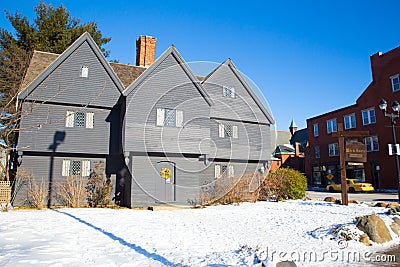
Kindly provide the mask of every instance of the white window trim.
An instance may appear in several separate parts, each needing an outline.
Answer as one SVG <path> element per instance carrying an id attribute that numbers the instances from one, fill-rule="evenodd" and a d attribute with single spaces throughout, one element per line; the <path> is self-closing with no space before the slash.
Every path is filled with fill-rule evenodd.
<path id="1" fill-rule="evenodd" d="M 337 156 L 339 156 L 338 145 L 338 143 L 331 143 L 333 144 L 328 144 L 328 156 L 332 157 Z M 333 150 L 333 154 L 331 154 L 332 149 L 331 151 L 330 147 L 331 149 L 331 145 L 334 149 Z"/>
<path id="2" fill-rule="evenodd" d="M 80 77 L 84 78 L 88 78 L 89 67 L 84 65 L 82 65 L 80 69 Z"/>
<path id="3" fill-rule="evenodd" d="M 362 119 L 363 126 L 364 125 L 368 125 L 377 123 L 376 122 L 376 115 L 375 108 L 371 107 L 373 108 L 368 108 L 361 111 Z M 375 116 L 375 122 L 372 122 L 370 114 L 371 109 L 372 110 L 374 110 Z M 364 115 L 363 117 L 364 112 L 367 112 L 368 116 L 368 123 L 365 123 L 364 120 Z"/>
<path id="4" fill-rule="evenodd" d="M 70 128 L 74 127 L 75 117 L 75 112 L 71 111 L 67 111 L 66 118 L 65 128 L 66 127 Z"/>
<path id="5" fill-rule="evenodd" d="M 181 110 L 176 109 L 162 108 L 157 108 L 156 113 L 156 124 L 157 126 L 166 127 L 183 127 L 184 118 L 183 111 Z M 175 116 L 175 121 L 174 126 L 165 124 L 165 117 L 166 111 L 167 109 L 170 110 L 174 110 Z"/>
<path id="6" fill-rule="evenodd" d="M 62 165 L 62 176 L 68 177 L 69 175 L 70 177 L 70 169 L 71 161 L 69 160 L 63 160 Z"/>
<path id="7" fill-rule="evenodd" d="M 219 123 L 219 128 L 218 126 L 219 133 L 220 134 L 218 134 L 220 138 L 229 138 L 238 139 L 238 126 L 236 125 L 231 125 L 232 129 L 232 136 L 230 137 L 226 134 L 225 127 L 226 129 L 226 124 L 222 123 Z"/>
<path id="8" fill-rule="evenodd" d="M 318 123 L 314 124 L 313 125 L 313 129 L 314 137 L 318 137 L 319 135 L 319 130 Z"/>
<path id="9" fill-rule="evenodd" d="M 356 128 L 356 120 L 355 113 L 350 113 L 352 114 L 345 115 L 343 118 L 344 126 L 345 130 L 352 129 Z M 354 117 L 354 125 L 352 125 L 352 120 L 350 120 L 350 125 L 351 123 L 350 127 L 346 127 L 346 118 L 349 117 Z"/>
<path id="10" fill-rule="evenodd" d="M 87 112 L 86 115 L 86 119 L 85 123 L 86 128 L 93 129 L 94 127 L 94 113 L 92 112 Z"/>
<path id="11" fill-rule="evenodd" d="M 334 132 L 337 132 L 337 122 L 336 118 L 332 119 L 326 121 L 327 133 L 330 134 Z M 334 121 L 335 123 L 333 126 L 333 124 Z M 332 127 L 335 125 L 335 130 L 334 127 Z"/>
<path id="12" fill-rule="evenodd" d="M 379 151 L 379 141 L 378 136 L 368 136 L 370 137 L 366 137 L 365 136 L 364 141 L 365 146 L 366 144 L 367 152 L 372 152 Z M 367 140 L 369 140 L 372 149 L 368 149 Z M 374 146 L 374 138 L 376 138 L 377 143 L 377 147 Z"/>
<path id="13" fill-rule="evenodd" d="M 396 92 L 400 90 L 400 81 L 399 74 L 395 74 L 397 75 L 394 75 L 390 77 L 392 89 L 392 92 Z M 399 88 L 397 89 L 395 89 L 395 84 L 393 82 L 394 78 L 395 79 L 397 78 L 399 82 L 398 84 Z"/>

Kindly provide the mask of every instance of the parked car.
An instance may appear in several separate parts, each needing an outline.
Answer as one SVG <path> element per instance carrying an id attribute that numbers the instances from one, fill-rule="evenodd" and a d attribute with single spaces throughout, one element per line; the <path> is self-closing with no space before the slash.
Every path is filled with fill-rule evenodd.
<path id="1" fill-rule="evenodd" d="M 374 187 L 369 183 L 360 182 L 358 179 L 347 179 L 349 178 L 346 179 L 347 183 L 347 188 L 348 192 L 352 193 L 357 192 L 369 192 L 374 190 Z M 329 184 L 326 188 L 329 192 L 341 191 L 341 184 Z"/>

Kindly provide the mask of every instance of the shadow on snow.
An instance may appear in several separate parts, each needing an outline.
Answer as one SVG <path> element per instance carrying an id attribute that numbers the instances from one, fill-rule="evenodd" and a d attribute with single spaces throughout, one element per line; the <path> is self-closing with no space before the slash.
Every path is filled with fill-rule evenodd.
<path id="1" fill-rule="evenodd" d="M 134 250 L 150 259 L 157 261 L 166 266 L 183 266 L 179 264 L 175 264 L 171 262 L 164 257 L 155 253 L 151 253 L 139 246 L 128 242 L 123 239 L 92 224 L 69 213 L 57 210 L 52 210 L 58 213 L 60 213 L 70 217 L 98 231 L 107 236 L 113 240 L 117 241 L 121 244 Z"/>

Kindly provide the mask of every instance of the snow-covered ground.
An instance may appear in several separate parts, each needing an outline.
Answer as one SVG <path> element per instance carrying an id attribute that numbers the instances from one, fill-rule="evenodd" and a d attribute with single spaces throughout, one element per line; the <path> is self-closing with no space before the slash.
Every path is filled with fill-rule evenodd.
<path id="1" fill-rule="evenodd" d="M 112 209 L 96 209 L 84 208 L 78 209 L 34 210 L 14 210 L 7 212 L 0 212 L 0 266 L 250 266 L 273 265 L 284 260 L 295 260 L 298 266 L 365 266 L 377 258 L 378 252 L 400 243 L 399 237 L 384 245 L 373 244 L 370 248 L 358 242 L 336 240 L 331 230 L 342 224 L 350 224 L 350 228 L 355 228 L 352 219 L 359 215 L 376 214 L 389 223 L 390 217 L 384 214 L 385 208 L 370 207 L 364 204 L 344 206 L 318 201 L 288 201 L 279 203 L 271 202 L 243 203 L 239 205 L 217 206 L 200 209 L 183 209 L 150 211 L 146 210 Z"/>

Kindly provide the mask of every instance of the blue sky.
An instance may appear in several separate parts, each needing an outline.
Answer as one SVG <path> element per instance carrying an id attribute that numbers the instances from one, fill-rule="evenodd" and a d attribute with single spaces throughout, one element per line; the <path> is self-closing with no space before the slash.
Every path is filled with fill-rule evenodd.
<path id="1" fill-rule="evenodd" d="M 369 56 L 379 51 L 386 52 L 400 45 L 398 5 L 398 1 L 341 1 L 164 1 L 82 1 L 67 0 L 63 1 L 43 1 L 57 6 L 63 4 L 76 17 L 81 18 L 82 22 L 96 21 L 104 35 L 113 39 L 105 48 L 111 51 L 110 60 L 117 59 L 122 63 L 135 63 L 135 41 L 139 35 L 150 35 L 157 38 L 157 57 L 173 43 L 186 61 L 200 61 L 223 62 L 228 58 L 262 90 L 277 122 L 277 129 L 286 131 L 293 117 L 300 129 L 306 127 L 306 119 L 335 109 L 354 104 L 357 98 L 371 81 L 371 76 Z M 40 1 L 24 0 L 0 0 L 0 7 L 14 13 L 18 11 L 33 20 L 34 14 L 33 8 Z M 0 27 L 12 30 L 11 26 L 3 12 L 0 17 Z"/>

